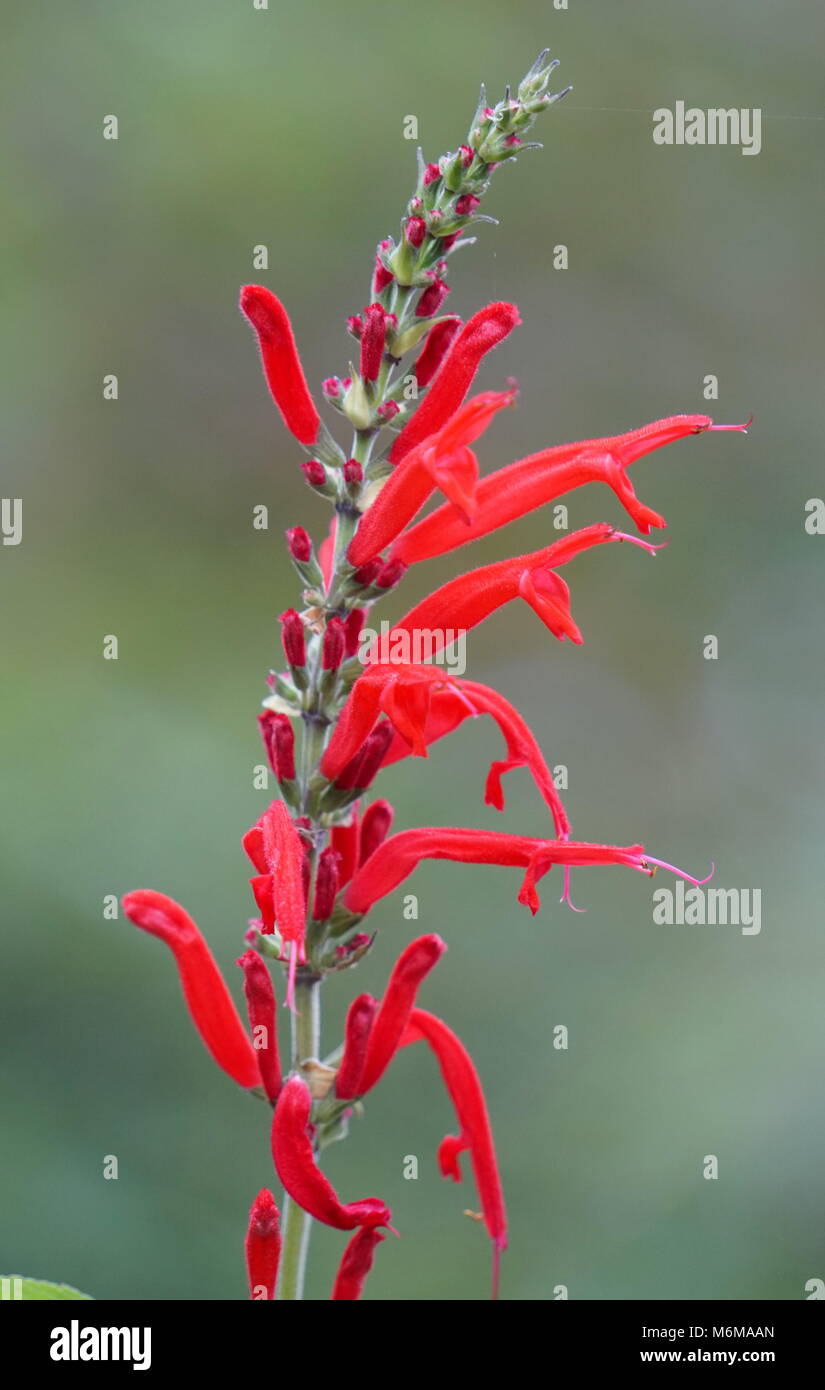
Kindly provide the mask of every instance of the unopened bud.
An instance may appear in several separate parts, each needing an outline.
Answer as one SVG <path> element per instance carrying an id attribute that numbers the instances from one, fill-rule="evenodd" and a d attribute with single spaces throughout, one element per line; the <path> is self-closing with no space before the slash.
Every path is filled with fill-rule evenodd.
<path id="1" fill-rule="evenodd" d="M 421 218 L 415 216 L 408 219 L 404 231 L 405 237 L 409 245 L 417 249 L 420 247 L 425 237 L 427 229 L 425 221 Z"/>
<path id="2" fill-rule="evenodd" d="M 329 847 L 321 852 L 318 862 L 313 905 L 313 919 L 319 922 L 327 921 L 332 914 L 340 884 L 340 869 L 341 855 L 335 850 Z"/>
<path id="3" fill-rule="evenodd" d="M 292 559 L 301 563 L 306 563 L 310 559 L 312 552 L 312 542 L 306 530 L 299 526 L 286 530 L 286 536 L 289 552 Z"/>
<path id="4" fill-rule="evenodd" d="M 337 617 L 332 617 L 327 624 L 323 637 L 322 650 L 322 666 L 325 671 L 333 671 L 339 668 L 343 659 L 345 651 L 345 631 L 343 622 Z"/>
<path id="5" fill-rule="evenodd" d="M 299 614 L 293 609 L 289 609 L 280 615 L 280 619 L 282 626 L 282 640 L 287 662 L 293 667 L 304 668 L 306 661 L 306 652 L 304 627 Z"/>

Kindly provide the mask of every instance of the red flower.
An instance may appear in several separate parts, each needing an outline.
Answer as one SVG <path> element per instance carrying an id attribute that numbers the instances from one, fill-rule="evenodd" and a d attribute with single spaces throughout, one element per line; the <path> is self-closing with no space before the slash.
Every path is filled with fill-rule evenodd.
<path id="1" fill-rule="evenodd" d="M 358 1227 L 390 1226 L 391 1212 L 379 1198 L 368 1198 L 342 1205 L 330 1182 L 316 1165 L 309 1131 L 312 1100 L 308 1087 L 298 1075 L 292 1075 L 283 1087 L 273 1116 L 272 1141 L 274 1163 L 280 1179 L 289 1195 L 301 1208 L 320 1222 L 342 1230 L 352 1230 Z"/>
<path id="2" fill-rule="evenodd" d="M 298 960 L 302 959 L 306 920 L 304 877 L 305 850 L 284 803 L 275 800 L 243 839 L 243 846 L 259 875 L 250 881 L 263 919 L 263 932 L 272 933 L 276 925 L 283 941 L 293 949 L 288 951 L 290 967 L 287 1001 L 292 1008 L 294 978 Z"/>
<path id="3" fill-rule="evenodd" d="M 331 1298 L 335 1300 L 360 1300 L 365 1280 L 372 1267 L 375 1249 L 386 1238 L 377 1228 L 363 1227 L 355 1232 L 346 1247 L 336 1277 Z"/>
<path id="4" fill-rule="evenodd" d="M 483 478 L 476 488 L 476 511 L 471 521 L 446 503 L 399 537 L 393 545 L 392 555 L 411 564 L 446 552 L 480 538 L 579 486 L 599 480 L 610 486 L 641 532 L 666 525 L 662 517 L 639 501 L 625 470 L 643 455 L 687 435 L 728 428 L 745 430 L 747 426 L 714 426 L 709 416 L 685 415 L 659 420 L 627 434 L 560 445 L 533 454 Z"/>
<path id="5" fill-rule="evenodd" d="M 344 895 L 344 904 L 351 912 L 362 915 L 407 878 L 424 858 L 445 859 L 457 862 L 524 867 L 525 875 L 517 900 L 536 914 L 540 904 L 535 884 L 557 863 L 567 870 L 578 865 L 623 865 L 652 876 L 657 867 L 665 867 L 695 885 L 709 880 L 697 880 L 671 865 L 647 855 L 642 845 L 622 847 L 593 843 L 535 838 L 479 829 L 450 827 L 420 827 L 397 833 L 385 841 L 355 874 Z M 566 871 L 564 899 L 569 897 L 569 875 Z"/>
<path id="6" fill-rule="evenodd" d="M 433 1015 L 415 1008 L 400 1045 L 404 1046 L 423 1040 L 427 1042 L 436 1056 L 459 1122 L 460 1136 L 445 1136 L 439 1149 L 439 1163 L 442 1175 L 458 1182 L 462 1180 L 458 1158 L 461 1151 L 469 1151 L 486 1227 L 494 1245 L 493 1297 L 497 1297 L 500 1255 L 507 1245 L 506 1213 L 491 1127 L 481 1083 L 471 1059 L 458 1038 L 445 1023 Z"/>
<path id="7" fill-rule="evenodd" d="M 364 1095 L 377 1084 L 396 1052 L 414 1006 L 418 989 L 422 981 L 447 949 L 443 939 L 431 933 L 414 940 L 400 955 L 393 969 L 382 1001 L 371 1027 L 363 1070 L 358 1085 L 358 1095 Z"/>
<path id="8" fill-rule="evenodd" d="M 281 1250 L 280 1214 L 270 1191 L 264 1187 L 258 1194 L 251 1208 L 245 1246 L 246 1259 L 250 1296 L 253 1300 L 272 1301 L 275 1297 L 275 1289 Z"/>
<path id="9" fill-rule="evenodd" d="M 379 1002 L 369 995 L 364 994 L 357 997 L 349 1007 L 345 1025 L 344 1046 L 341 1062 L 335 1078 L 335 1094 L 340 1099 L 352 1099 L 360 1094 L 360 1084 L 365 1062 L 371 1027 Z"/>
<path id="10" fill-rule="evenodd" d="M 446 628 L 469 631 L 501 606 L 518 597 L 524 599 L 554 635 L 562 641 L 565 636 L 578 645 L 584 640 L 570 613 L 568 585 L 555 573 L 554 566 L 566 563 L 583 550 L 610 541 L 628 541 L 654 554 L 656 547 L 620 532 L 607 523 L 598 523 L 566 536 L 541 550 L 488 565 L 457 577 L 423 600 L 393 627 L 389 634 L 390 645 L 398 632 L 424 630 L 443 634 Z"/>
<path id="11" fill-rule="evenodd" d="M 209 948 L 196 925 L 182 907 L 164 894 L 150 890 L 139 890 L 127 894 L 122 901 L 124 912 L 134 924 L 165 942 L 174 954 L 185 999 L 194 1023 L 213 1058 L 238 1084 L 247 1089 L 259 1086 L 261 1079 L 257 1057 L 246 1034 L 232 999 Z"/>
<path id="12" fill-rule="evenodd" d="M 434 324 L 428 333 L 413 369 L 418 387 L 423 390 L 429 384 L 442 362 L 462 324 L 461 318 L 455 316 L 445 318 Z"/>
<path id="13" fill-rule="evenodd" d="M 505 773 L 525 766 L 530 772 L 542 796 L 552 813 L 557 837 L 566 838 L 570 832 L 570 823 L 549 769 L 537 741 L 521 715 L 499 692 L 482 684 L 461 678 L 444 684 L 431 686 L 431 699 L 425 722 L 423 736 L 427 746 L 453 731 L 467 718 L 487 714 L 495 720 L 507 744 L 507 759 L 492 762 L 485 786 L 485 803 L 503 812 L 504 798 L 501 780 Z M 397 732 L 384 759 L 384 767 L 410 755 L 412 750 L 402 735 Z"/>
<path id="14" fill-rule="evenodd" d="M 476 456 L 468 446 L 484 431 L 497 411 L 511 405 L 517 393 L 512 389 L 505 392 L 480 393 L 458 408 L 444 426 L 411 451 L 389 477 L 369 510 L 363 515 L 347 553 L 348 562 L 358 568 L 370 563 L 403 529 L 422 507 L 435 489 L 439 488 L 459 512 L 468 519 L 474 513 L 478 466 Z"/>
<path id="15" fill-rule="evenodd" d="M 569 834 L 569 822 L 540 749 L 524 720 L 501 694 L 481 684 L 458 678 L 449 679 L 435 666 L 409 666 L 377 663 L 366 668 L 353 687 L 322 760 L 322 772 L 332 781 L 370 735 L 381 713 L 385 713 L 396 732 L 383 758 L 384 767 L 410 754 L 426 757 L 429 744 L 453 730 L 467 717 L 486 713 L 495 719 L 507 743 L 508 759 L 492 764 L 485 791 L 485 801 L 503 810 L 502 774 L 521 766 L 527 766 L 553 816 L 558 836 Z"/>
<path id="16" fill-rule="evenodd" d="M 521 321 L 516 306 L 505 303 L 493 303 L 481 310 L 465 324 L 451 346 L 426 397 L 394 442 L 389 456 L 392 463 L 399 463 L 412 448 L 443 427 L 458 408 L 469 389 L 483 356 L 507 336 Z"/>
<path id="17" fill-rule="evenodd" d="M 317 410 L 312 400 L 301 365 L 289 319 L 281 302 L 267 288 L 248 284 L 241 290 L 240 307 L 257 333 L 266 379 L 271 393 L 288 429 L 300 443 L 310 447 L 316 440 L 320 422 Z"/>
<path id="18" fill-rule="evenodd" d="M 276 1003 L 271 976 L 262 958 L 250 948 L 235 963 L 244 971 L 244 987 L 250 1026 L 262 1082 L 268 1099 L 273 1102 L 277 1099 L 281 1086 L 281 1069 L 277 1034 Z"/>

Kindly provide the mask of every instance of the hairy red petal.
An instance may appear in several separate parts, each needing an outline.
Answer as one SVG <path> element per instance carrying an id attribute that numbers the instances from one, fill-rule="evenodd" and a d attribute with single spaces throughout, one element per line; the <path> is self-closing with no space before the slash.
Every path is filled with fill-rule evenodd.
<path id="1" fill-rule="evenodd" d="M 490 533 L 575 488 L 596 480 L 609 485 L 642 533 L 665 525 L 663 518 L 639 501 L 625 471 L 635 461 L 656 449 L 688 435 L 703 433 L 712 426 L 710 416 L 686 415 L 659 420 L 627 434 L 560 445 L 541 451 L 487 475 L 476 487 L 476 511 L 469 523 L 449 503 L 440 507 L 396 539 L 391 554 L 409 564 L 443 554 Z"/>
<path id="2" fill-rule="evenodd" d="M 347 1244 L 336 1277 L 331 1298 L 335 1300 L 360 1300 L 366 1278 L 372 1267 L 376 1247 L 386 1238 L 377 1228 L 363 1227 L 357 1231 Z"/>
<path id="3" fill-rule="evenodd" d="M 281 1251 L 280 1214 L 270 1191 L 264 1187 L 258 1194 L 251 1208 L 245 1246 L 247 1271 L 251 1300 L 273 1301 Z"/>
<path id="4" fill-rule="evenodd" d="M 122 901 L 124 912 L 134 924 L 165 942 L 175 957 L 185 999 L 194 1022 L 207 1048 L 219 1066 L 245 1089 L 261 1085 L 258 1061 L 226 985 L 208 946 L 195 923 L 180 905 L 164 894 L 150 890 L 139 890 L 127 894 Z"/>
<path id="5" fill-rule="evenodd" d="M 505 338 L 521 321 L 516 306 L 506 303 L 493 303 L 482 309 L 465 324 L 453 342 L 424 400 L 396 439 L 390 454 L 391 463 L 399 463 L 411 449 L 443 426 L 463 401 L 484 355 Z"/>
<path id="6" fill-rule="evenodd" d="M 264 961 L 258 953 L 249 948 L 235 963 L 244 971 L 244 987 L 253 1045 L 258 1061 L 261 1078 L 268 1100 L 275 1102 L 281 1087 L 281 1068 L 278 1044 L 276 1001 L 272 979 Z"/>
<path id="7" fill-rule="evenodd" d="M 348 1010 L 345 1027 L 344 1050 L 335 1081 L 335 1094 L 340 1099 L 352 1099 L 360 1094 L 360 1084 L 367 1052 L 367 1046 L 374 1016 L 378 1007 L 378 1001 L 364 993 L 355 999 Z"/>
<path id="8" fill-rule="evenodd" d="M 284 307 L 274 294 L 262 286 L 248 285 L 241 290 L 240 308 L 252 325 L 258 337 L 265 376 L 271 393 L 288 429 L 300 443 L 310 446 L 317 437 L 320 420 L 308 388 L 298 354 L 290 322 Z"/>
<path id="9" fill-rule="evenodd" d="M 273 1116 L 272 1139 L 274 1163 L 280 1179 L 287 1192 L 300 1207 L 320 1222 L 342 1230 L 351 1230 L 357 1227 L 390 1226 L 391 1212 L 379 1198 L 368 1198 L 342 1205 L 331 1183 L 316 1165 L 309 1132 L 311 1097 L 305 1082 L 297 1075 L 291 1077 L 283 1087 Z"/>
<path id="10" fill-rule="evenodd" d="M 443 1142 L 439 1155 L 444 1174 L 459 1180 L 458 1153 L 465 1148 L 469 1150 L 485 1223 L 494 1246 L 494 1296 L 497 1291 L 498 1259 L 507 1244 L 507 1227 L 506 1212 L 491 1127 L 484 1094 L 475 1066 L 459 1038 L 443 1021 L 423 1010 L 414 1009 L 401 1045 L 408 1045 L 423 1039 L 434 1052 L 461 1127 L 461 1136 L 458 1140 L 450 1136 Z"/>
<path id="11" fill-rule="evenodd" d="M 422 981 L 447 949 L 445 942 L 435 934 L 420 937 L 408 945 L 399 957 L 393 969 L 383 998 L 370 1030 L 366 1058 L 359 1086 L 359 1094 L 365 1094 L 377 1084 L 395 1054 L 415 1003 L 418 989 Z"/>

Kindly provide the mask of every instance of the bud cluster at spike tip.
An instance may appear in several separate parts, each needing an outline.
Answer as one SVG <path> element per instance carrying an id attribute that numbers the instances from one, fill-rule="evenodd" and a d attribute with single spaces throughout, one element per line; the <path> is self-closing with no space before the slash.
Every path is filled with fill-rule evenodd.
<path id="1" fill-rule="evenodd" d="M 493 1295 L 498 1293 L 500 1255 L 507 1246 L 507 1215 L 487 1104 L 472 1057 L 448 1024 L 418 1005 L 448 944 L 433 932 L 402 944 L 380 999 L 360 992 L 348 1007 L 340 1047 L 315 1058 L 305 1036 L 321 979 L 349 979 L 379 936 L 361 921 L 427 859 L 519 869 L 518 901 L 535 914 L 540 907 L 537 885 L 555 867 L 569 907 L 571 871 L 582 867 L 619 865 L 650 876 L 662 867 L 694 884 L 703 883 L 635 844 L 615 845 L 576 839 L 543 751 L 522 715 L 501 692 L 438 665 L 378 658 L 370 609 L 403 581 L 409 568 L 483 538 L 589 482 L 605 483 L 643 536 L 666 522 L 638 498 L 627 472 L 641 458 L 680 439 L 748 425 L 715 425 L 706 414 L 672 415 L 624 433 L 546 447 L 501 468 L 497 436 L 518 390 L 501 370 L 498 388 L 470 393 L 479 368 L 521 321 L 516 305 L 496 300 L 468 316 L 443 312 L 452 253 L 469 243 L 496 166 L 533 147 L 524 138 L 537 115 L 564 95 L 549 88 L 556 61 L 543 52 L 518 86 L 492 105 L 483 90 L 465 141 L 436 161 L 419 156 L 417 185 L 402 214 L 399 235 L 379 241 L 364 307 L 346 319 L 349 351 L 323 367 L 322 404 L 335 425 L 350 427 L 346 447 L 332 436 L 316 408 L 284 304 L 265 286 L 243 286 L 239 303 L 257 338 L 266 384 L 284 423 L 306 457 L 296 460 L 308 485 L 334 508 L 332 522 L 316 554 L 309 532 L 297 523 L 286 526 L 287 550 L 302 589 L 279 619 L 286 671 L 272 671 L 258 727 L 277 792 L 241 842 L 255 872 L 250 881 L 257 916 L 237 927 L 249 947 L 238 956 L 248 1030 L 200 930 L 180 905 L 159 892 L 138 890 L 122 898 L 126 917 L 171 948 L 192 1021 L 214 1060 L 239 1086 L 271 1106 L 270 1155 L 286 1194 L 283 1229 L 273 1193 L 262 1187 L 249 1212 L 244 1251 L 251 1299 L 291 1297 L 297 1218 L 348 1233 L 330 1299 L 358 1301 L 393 1215 L 382 1197 L 343 1201 L 321 1166 L 321 1152 L 369 1108 L 374 1089 L 404 1075 L 398 1052 L 423 1041 L 436 1060 L 457 1124 L 437 1148 L 442 1176 L 462 1182 L 461 1155 L 467 1155 L 493 1254 Z M 627 542 L 652 554 L 660 547 L 597 521 L 529 553 L 512 544 L 502 558 L 453 575 L 388 625 L 388 651 L 425 631 L 436 659 L 456 631 L 465 634 L 517 598 L 528 603 L 556 639 L 582 642 L 560 567 L 604 543 Z M 371 788 L 384 769 L 413 757 L 438 757 L 440 740 L 483 714 L 482 728 L 505 742 L 502 756 L 484 763 L 484 803 L 505 814 L 503 776 L 523 768 L 538 795 L 534 835 L 450 825 L 394 829 L 394 807 Z M 290 1072 L 281 1064 L 274 974 L 285 977 L 292 1038 Z M 461 954 L 442 965 L 442 989 L 461 989 Z"/>

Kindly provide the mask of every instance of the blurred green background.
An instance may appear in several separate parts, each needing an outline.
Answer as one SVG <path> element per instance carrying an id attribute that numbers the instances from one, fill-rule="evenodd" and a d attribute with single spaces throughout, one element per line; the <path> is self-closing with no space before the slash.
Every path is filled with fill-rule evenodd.
<path id="1" fill-rule="evenodd" d="M 179 897 L 200 923 L 239 998 L 235 959 L 252 905 L 239 838 L 267 801 L 251 784 L 260 753 L 254 719 L 268 667 L 279 660 L 275 615 L 298 597 L 280 533 L 299 521 L 321 536 L 327 508 L 303 488 L 296 454 L 265 392 L 253 338 L 236 310 L 238 285 L 260 279 L 288 301 L 311 381 L 344 369 L 351 349 L 342 320 L 366 303 L 374 242 L 395 231 L 414 178 L 414 146 L 402 138 L 403 116 L 416 113 L 428 159 L 463 139 L 482 77 L 496 99 L 548 43 L 576 91 L 539 123 L 546 148 L 497 173 L 485 210 L 502 218 L 452 263 L 450 308 L 466 316 L 492 297 L 518 302 L 525 323 L 483 368 L 485 387 L 518 376 L 521 406 L 496 423 L 478 449 L 485 470 L 553 442 L 621 431 L 675 411 L 704 411 L 703 377 L 719 376 L 718 420 L 756 419 L 750 436 L 712 435 L 679 444 L 634 466 L 638 492 L 669 519 L 669 548 L 654 561 L 627 547 L 591 552 L 567 570 L 585 647 L 559 646 L 524 605 L 510 605 L 470 638 L 470 676 L 498 686 L 527 716 L 552 762 L 569 767 L 568 805 L 579 837 L 645 845 L 699 873 L 715 859 L 719 886 L 762 889 L 763 930 L 653 925 L 649 881 L 615 869 L 577 873 L 573 892 L 586 917 L 559 908 L 553 874 L 536 920 L 516 905 L 517 874 L 433 863 L 418 871 L 419 923 L 403 922 L 399 892 L 374 911 L 380 941 L 367 964 L 327 986 L 325 1043 L 332 1048 L 354 992 L 381 992 L 391 960 L 414 932 L 438 930 L 451 947 L 420 1001 L 452 1022 L 476 1058 L 489 1098 L 512 1222 L 502 1295 L 517 1300 L 642 1298 L 801 1299 L 807 1279 L 825 1276 L 825 1126 L 822 1105 L 822 548 L 803 528 L 805 500 L 822 494 L 822 13 L 800 0 L 596 3 L 367 3 L 252 6 L 252 0 L 89 0 L 81 6 L 8 5 L 3 86 L 6 265 L 3 496 L 24 498 L 24 543 L 3 549 L 4 740 L 1 1269 L 69 1281 L 102 1298 L 243 1299 L 242 1239 L 251 1196 L 273 1180 L 265 1116 L 210 1064 L 184 1012 L 171 959 L 160 944 L 102 915 L 103 895 L 151 885 Z M 381 1193 L 404 1236 L 381 1247 L 369 1299 L 472 1300 L 488 1294 L 489 1242 L 461 1212 L 477 1198 L 438 1179 L 435 1147 L 453 1120 L 431 1057 L 417 1048 L 403 1054 L 327 1167 L 344 1198 Z M 385 777 L 399 826 L 453 822 L 544 834 L 548 817 L 525 773 L 509 777 L 506 821 L 481 803 L 485 771 L 501 740 L 482 720 Z M 677 102 L 763 109 L 762 153 L 654 146 L 650 112 Z M 552 540 L 550 513 L 410 574 L 388 617 L 457 570 Z M 315 1231 L 308 1295 L 326 1299 L 344 1238 Z M 571 525 L 625 518 L 608 490 L 592 487 L 569 498 Z M 270 506 L 270 532 L 252 530 L 251 510 Z M 102 400 L 104 374 L 119 375 L 119 401 Z M 252 247 L 269 246 L 270 270 L 252 270 Z M 119 636 L 119 661 L 101 659 L 104 635 Z M 120 140 L 103 141 L 104 115 L 119 116 Z M 418 1182 L 401 1177 L 406 1154 L 420 1157 Z M 719 1181 L 702 1178 L 702 1158 L 719 1156 Z M 104 1155 L 119 1157 L 119 1180 L 103 1181 Z M 552 269 L 557 243 L 569 246 L 569 270 Z M 719 660 L 702 659 L 707 633 L 719 636 Z M 557 1023 L 570 1029 L 569 1051 L 552 1048 Z"/>

